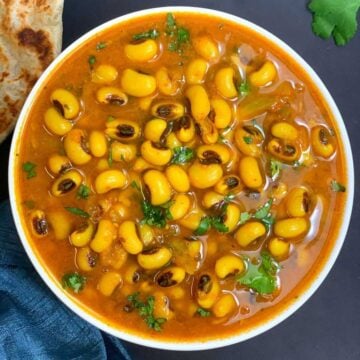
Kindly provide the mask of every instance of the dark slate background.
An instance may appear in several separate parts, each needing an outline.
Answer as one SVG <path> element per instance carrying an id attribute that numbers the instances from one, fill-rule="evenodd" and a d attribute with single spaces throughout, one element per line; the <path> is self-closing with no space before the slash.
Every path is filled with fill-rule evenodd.
<path id="1" fill-rule="evenodd" d="M 147 349 L 133 344 L 125 344 L 134 359 L 190 359 L 211 359 L 292 360 L 315 359 L 333 360 L 360 359 L 360 228 L 359 223 L 360 217 L 359 194 L 355 188 L 356 192 L 352 219 L 344 247 L 333 269 L 322 286 L 310 300 L 290 318 L 266 333 L 240 344 L 216 350 L 187 353 Z M 332 41 L 324 41 L 314 36 L 311 30 L 311 15 L 306 9 L 307 1 L 299 0 L 220 0 L 167 1 L 155 0 L 151 1 L 137 0 L 126 1 L 112 0 L 66 0 L 64 14 L 64 47 L 92 28 L 112 18 L 134 11 L 150 7 L 173 5 L 185 5 L 206 7 L 231 13 L 251 21 L 265 28 L 286 42 L 312 66 L 325 83 L 336 102 L 343 116 L 352 144 L 355 166 L 355 177 L 359 177 L 360 137 L 360 37 L 359 33 L 346 47 L 336 47 Z M 10 138 L 0 148 L 0 201 L 8 198 L 7 183 L 7 169 Z"/>

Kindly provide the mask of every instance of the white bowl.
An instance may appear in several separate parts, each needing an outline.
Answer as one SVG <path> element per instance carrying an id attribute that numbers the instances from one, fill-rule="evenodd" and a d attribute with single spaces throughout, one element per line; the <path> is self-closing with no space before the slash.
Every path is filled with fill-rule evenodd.
<path id="1" fill-rule="evenodd" d="M 9 188 L 11 207 L 17 230 L 23 245 L 33 265 L 46 284 L 61 301 L 82 318 L 102 330 L 112 335 L 130 342 L 149 347 L 170 350 L 203 350 L 217 348 L 237 343 L 249 339 L 266 331 L 283 321 L 304 304 L 322 283 L 332 267 L 338 255 L 343 244 L 350 220 L 354 193 L 354 172 L 352 155 L 349 138 L 341 115 L 334 101 L 324 84 L 315 72 L 298 54 L 282 41 L 264 29 L 246 20 L 220 11 L 191 7 L 161 7 L 136 12 L 119 17 L 95 28 L 81 37 L 61 53 L 53 62 L 42 75 L 32 90 L 25 103 L 18 120 L 13 136 L 9 162 Z M 298 298 L 281 311 L 277 311 L 275 316 L 241 333 L 219 339 L 202 341 L 180 342 L 152 339 L 131 334 L 123 330 L 115 329 L 87 312 L 63 292 L 59 286 L 43 268 L 37 256 L 27 240 L 19 215 L 18 207 L 19 203 L 15 189 L 15 168 L 17 148 L 20 142 L 20 136 L 29 110 L 32 106 L 37 93 L 45 81 L 60 64 L 83 43 L 99 33 L 116 25 L 134 18 L 159 13 L 167 13 L 188 12 L 215 16 L 238 24 L 255 31 L 289 55 L 295 62 L 299 64 L 310 77 L 327 104 L 337 124 L 339 136 L 342 140 L 345 156 L 344 158 L 348 182 L 347 188 L 344 214 L 337 238 L 324 264 L 309 285 Z"/>

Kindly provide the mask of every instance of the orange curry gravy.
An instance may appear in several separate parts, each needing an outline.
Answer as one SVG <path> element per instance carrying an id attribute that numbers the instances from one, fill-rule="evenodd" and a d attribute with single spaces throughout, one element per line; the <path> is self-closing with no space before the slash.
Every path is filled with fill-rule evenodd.
<path id="1" fill-rule="evenodd" d="M 330 113 L 311 80 L 290 57 L 263 37 L 246 28 L 218 18 L 202 15 L 175 13 L 177 27 L 172 35 L 166 33 L 167 14 L 158 14 L 129 21 L 98 34 L 67 57 L 51 75 L 39 92 L 23 129 L 16 168 L 18 205 L 29 240 L 41 262 L 60 286 L 64 275 L 75 273 L 87 278 L 83 288 L 77 293 L 69 285 L 64 291 L 96 317 L 116 328 L 150 338 L 169 339 L 173 341 L 191 341 L 219 338 L 243 332 L 277 314 L 301 294 L 322 267 L 334 242 L 343 211 L 346 194 L 332 190 L 331 181 L 346 184 L 346 171 L 343 159 L 343 149 Z M 227 146 L 231 155 L 227 164 L 221 164 L 223 175 L 232 174 L 240 178 L 240 186 L 231 193 L 227 201 L 251 216 L 272 197 L 273 201 L 270 212 L 276 221 L 266 227 L 266 233 L 243 247 L 236 236 L 239 228 L 250 222 L 264 223 L 262 219 L 247 219 L 228 233 L 211 227 L 202 235 L 176 221 L 167 220 L 166 228 L 151 227 L 154 237 L 143 246 L 143 251 L 165 247 L 172 251 L 172 258 L 159 269 L 138 270 L 130 279 L 128 273 L 137 263 L 138 254 L 126 254 L 119 235 L 114 238 L 103 256 L 92 249 L 91 240 L 85 245 L 91 254 L 91 271 L 83 271 L 76 260 L 79 249 L 70 243 L 70 235 L 86 221 L 91 221 L 95 228 L 101 219 L 111 220 L 117 230 L 125 219 L 139 223 L 144 217 L 140 205 L 142 198 L 133 181 L 144 189 L 143 176 L 148 170 L 134 171 L 135 161 L 142 156 L 140 146 L 145 136 L 123 143 L 137 146 L 135 160 L 109 160 L 109 150 L 101 157 L 92 156 L 89 162 L 79 165 L 72 162 L 71 166 L 82 174 L 82 182 L 91 189 L 87 200 L 78 195 L 78 188 L 56 197 L 50 189 L 60 175 L 49 170 L 48 159 L 53 154 L 68 156 L 63 144 L 64 136 L 53 134 L 44 124 L 44 114 L 52 105 L 50 98 L 55 89 L 63 88 L 75 95 L 80 104 L 80 113 L 71 121 L 74 129 L 83 129 L 87 137 L 94 130 L 104 132 L 108 124 L 117 119 L 133 120 L 142 127 L 154 117 L 145 106 L 140 106 L 141 97 L 128 95 L 127 104 L 100 104 L 96 97 L 97 89 L 106 86 L 121 88 L 122 72 L 127 68 L 152 76 L 163 66 L 174 79 L 178 90 L 175 95 L 165 95 L 157 88 L 151 96 L 151 106 L 160 100 L 181 102 L 192 122 L 193 99 L 187 100 L 185 93 L 190 86 L 184 74 L 191 61 L 202 56 L 201 49 L 194 49 L 195 39 L 202 36 L 216 44 L 220 55 L 215 59 L 207 59 L 208 69 L 201 86 L 210 98 L 217 96 L 225 100 L 232 109 L 231 123 L 224 128 L 219 128 L 216 143 Z M 240 151 L 234 139 L 236 130 L 243 126 L 255 126 L 266 134 L 259 146 L 260 152 L 256 159 L 261 172 L 262 184 L 257 188 L 248 188 L 239 169 L 239 160 L 250 155 Z M 286 202 L 292 190 L 301 186 L 307 191 L 306 218 L 308 226 L 305 233 L 289 238 L 274 235 L 274 228 L 280 219 L 291 218 Z M 297 159 L 289 161 L 269 152 L 269 142 L 273 137 L 271 127 L 278 122 L 291 123 L 297 130 L 297 139 L 293 141 L 302 151 Z M 138 62 L 128 59 L 123 48 L 132 41 L 132 36 L 156 28 L 160 35 L 155 38 L 158 48 L 155 60 Z M 241 282 L 248 269 L 248 261 L 258 266 L 263 250 L 279 265 L 277 273 L 267 273 L 267 289 Z M 127 296 L 139 291 L 139 299 L 145 303 L 147 296 L 155 296 L 154 318 L 167 318 L 157 331 L 143 321 L 137 308 L 127 300 Z M 97 176 L 108 168 L 124 171 L 128 184 L 98 195 L 94 183 Z M 236 87 L 245 85 L 236 97 L 230 99 L 220 93 L 214 79 L 218 70 L 227 67 L 233 67 Z M 236 274 L 231 273 L 223 280 L 214 273 L 217 259 L 231 254 L 243 260 L 244 268 Z M 214 190 L 214 186 L 203 189 L 194 186 L 195 181 L 190 179 L 191 185 L 188 194 L 192 203 L 185 218 L 196 208 L 201 210 L 203 215 L 216 216 L 202 204 L 205 193 Z M 333 143 L 335 151 L 327 158 L 319 155 L 312 147 L 311 132 L 321 124 L 326 131 L 324 143 Z M 185 268 L 186 276 L 179 284 L 167 287 L 158 285 L 159 272 L 175 265 Z M 264 65 L 266 61 L 276 65 L 276 77 L 266 84 L 258 86 L 251 83 L 250 76 Z M 92 82 L 92 74 L 100 64 L 112 65 L 118 72 L 117 78 L 106 85 Z M 207 273 L 219 286 L 219 291 L 209 303 L 199 301 L 198 288 L 212 293 L 214 284 L 204 288 L 209 279 L 200 277 Z M 100 278 L 110 272 L 118 274 L 114 289 L 105 295 L 99 289 Z M 169 44 L 177 38 L 180 27 L 189 30 L 189 41 L 180 44 L 180 51 L 168 51 Z M 269 242 L 276 237 L 284 244 L 290 244 L 284 254 L 278 256 L 269 250 Z M 182 145 L 196 150 L 204 141 L 198 129 L 194 139 Z M 224 317 L 218 302 L 224 294 L 232 294 L 232 300 L 224 305 Z M 65 207 L 79 208 L 91 216 L 88 220 L 69 211 Z M 28 178 L 29 168 L 24 172 L 24 163 L 36 164 L 36 176 Z M 196 255 L 190 254 L 187 245 L 195 241 L 201 242 Z M 112 261 L 118 251 L 127 259 L 120 267 Z M 44 213 L 43 224 L 36 224 L 36 210 Z M 188 173 L 196 157 L 180 167 Z M 279 175 L 270 165 L 271 158 L 281 169 Z M 169 165 L 150 166 L 164 172 Z M 120 141 L 106 135 L 107 142 Z M 213 113 L 206 117 L 213 121 Z M 172 189 L 172 197 L 177 193 Z"/>

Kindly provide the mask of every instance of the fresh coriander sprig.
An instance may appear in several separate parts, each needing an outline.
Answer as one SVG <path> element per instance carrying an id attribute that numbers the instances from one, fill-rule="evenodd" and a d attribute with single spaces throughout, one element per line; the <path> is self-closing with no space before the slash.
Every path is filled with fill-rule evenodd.
<path id="1" fill-rule="evenodd" d="M 65 274 L 62 278 L 62 284 L 63 288 L 69 288 L 75 292 L 75 293 L 79 293 L 84 287 L 86 283 L 87 278 L 83 276 L 76 272 L 72 273 L 69 273 Z"/>
<path id="2" fill-rule="evenodd" d="M 36 177 L 37 173 L 36 172 L 36 167 L 37 165 L 29 161 L 22 164 L 22 170 L 27 174 L 26 178 L 29 179 Z"/>

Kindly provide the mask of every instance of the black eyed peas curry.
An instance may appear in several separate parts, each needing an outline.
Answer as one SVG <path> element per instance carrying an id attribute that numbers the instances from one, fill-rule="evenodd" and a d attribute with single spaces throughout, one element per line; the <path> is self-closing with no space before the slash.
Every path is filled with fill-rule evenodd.
<path id="1" fill-rule="evenodd" d="M 39 93 L 23 132 L 18 156 L 17 173 L 21 212 L 32 244 L 43 263 L 66 291 L 92 313 L 116 327 L 145 336 L 187 341 L 220 337 L 241 332 L 277 313 L 301 293 L 320 267 L 332 245 L 343 209 L 346 178 L 341 140 L 328 110 L 311 81 L 291 58 L 259 35 L 241 26 L 204 15 L 179 13 L 150 16 L 130 21 L 99 34 L 69 56 L 56 70 Z"/>

